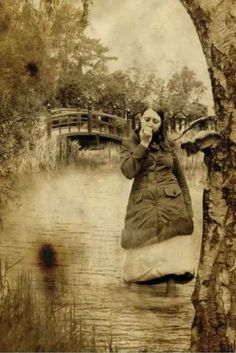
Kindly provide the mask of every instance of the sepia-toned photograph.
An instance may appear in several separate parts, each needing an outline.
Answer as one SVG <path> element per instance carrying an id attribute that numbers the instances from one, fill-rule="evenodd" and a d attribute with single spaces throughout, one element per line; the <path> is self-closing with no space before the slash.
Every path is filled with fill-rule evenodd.
<path id="1" fill-rule="evenodd" d="M 236 352 L 236 1 L 230 0 L 0 0 L 0 352 L 146 352 Z"/>

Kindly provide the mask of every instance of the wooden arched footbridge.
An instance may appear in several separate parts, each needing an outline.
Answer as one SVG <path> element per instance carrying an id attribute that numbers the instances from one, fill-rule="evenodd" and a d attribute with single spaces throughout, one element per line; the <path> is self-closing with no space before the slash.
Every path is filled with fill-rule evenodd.
<path id="1" fill-rule="evenodd" d="M 48 128 L 47 126 L 48 137 L 55 136 L 65 136 L 71 139 L 78 139 L 82 145 L 99 144 L 111 141 L 110 142 L 120 143 L 124 137 L 128 137 L 132 129 L 131 126 L 132 125 L 131 120 L 119 117 L 119 116 L 108 114 L 98 111 L 89 110 L 84 110 L 73 108 L 61 108 L 49 110 L 50 114 L 48 118 Z"/>
<path id="2" fill-rule="evenodd" d="M 79 140 L 82 147 L 84 146 L 97 145 L 109 142 L 121 143 L 122 139 L 129 136 L 133 128 L 131 119 L 129 119 L 115 115 L 109 114 L 99 111 L 94 111 L 90 109 L 63 108 L 49 109 L 47 132 L 49 137 L 54 136 L 68 137 L 73 140 Z M 216 116 L 207 116 L 197 119 L 190 123 L 177 127 L 174 129 L 169 126 L 170 133 L 177 132 L 181 133 L 179 138 L 191 129 L 200 130 L 208 130 L 210 129 L 217 130 L 216 123 Z"/>

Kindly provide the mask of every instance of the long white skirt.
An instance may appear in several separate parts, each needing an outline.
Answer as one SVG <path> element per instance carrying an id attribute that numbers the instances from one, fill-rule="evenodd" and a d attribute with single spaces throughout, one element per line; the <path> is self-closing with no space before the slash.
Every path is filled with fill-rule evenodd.
<path id="1" fill-rule="evenodd" d="M 159 243 L 145 246 L 140 248 L 130 249 L 126 251 L 123 269 L 123 279 L 128 282 L 142 282 L 160 278 L 169 275 L 175 275 L 180 276 L 187 273 L 195 276 L 194 264 L 193 236 L 177 236 Z"/>

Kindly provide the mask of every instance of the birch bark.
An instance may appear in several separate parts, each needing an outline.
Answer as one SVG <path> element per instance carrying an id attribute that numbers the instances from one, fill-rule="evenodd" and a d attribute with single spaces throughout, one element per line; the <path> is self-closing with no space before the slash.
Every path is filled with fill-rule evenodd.
<path id="1" fill-rule="evenodd" d="M 206 149 L 205 154 L 205 160 L 208 170 L 208 183 L 209 187 L 204 190 L 203 205 L 204 210 L 203 219 L 203 238 L 199 269 L 194 293 L 192 298 L 195 309 L 195 315 L 192 327 L 191 351 L 198 352 L 224 352 L 235 351 L 236 347 L 236 208 L 236 0 L 180 0 L 190 15 L 197 31 L 207 63 L 211 80 L 216 114 L 221 135 L 221 142 L 216 148 Z"/>

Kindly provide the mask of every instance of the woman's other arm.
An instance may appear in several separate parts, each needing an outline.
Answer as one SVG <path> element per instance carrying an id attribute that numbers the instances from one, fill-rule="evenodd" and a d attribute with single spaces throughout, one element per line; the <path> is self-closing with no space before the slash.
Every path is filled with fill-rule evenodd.
<path id="1" fill-rule="evenodd" d="M 131 146 L 131 142 L 128 140 L 124 140 L 121 147 L 121 170 L 122 172 L 126 178 L 131 179 L 140 171 L 145 153 L 146 153 L 147 149 L 144 145 L 140 143 L 140 144 L 133 148 Z"/>
<path id="2" fill-rule="evenodd" d="M 176 154 L 174 152 L 174 159 L 173 172 L 176 177 L 180 187 L 182 191 L 186 206 L 188 213 L 190 217 L 194 217 L 193 216 L 192 204 L 188 186 L 187 183 L 183 170 L 181 166 L 178 158 Z"/>

